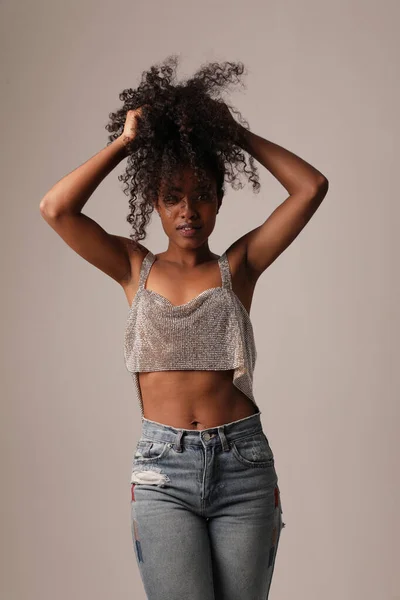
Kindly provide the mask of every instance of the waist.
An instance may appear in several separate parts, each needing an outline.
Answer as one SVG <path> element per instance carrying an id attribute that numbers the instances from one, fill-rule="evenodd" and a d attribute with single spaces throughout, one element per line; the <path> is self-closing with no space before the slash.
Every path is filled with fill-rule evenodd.
<path id="1" fill-rule="evenodd" d="M 185 444 L 192 445 L 203 445 L 205 440 L 209 443 L 217 442 L 221 428 L 228 441 L 232 441 L 239 438 L 258 433 L 263 432 L 263 427 L 261 421 L 261 412 L 257 411 L 256 413 L 237 420 L 222 423 L 207 428 L 207 434 L 204 434 L 204 430 L 199 431 L 195 429 L 178 427 L 144 418 L 142 422 L 142 426 L 141 437 L 155 441 L 175 443 L 177 436 L 182 429 L 184 433 L 184 437 L 180 438 Z"/>
<path id="2" fill-rule="evenodd" d="M 139 379 L 145 418 L 155 421 L 182 428 L 195 429 L 201 429 L 236 420 L 253 414 L 257 409 L 251 399 L 233 384 L 233 369 L 224 371 L 168 371 L 139 373 Z"/>

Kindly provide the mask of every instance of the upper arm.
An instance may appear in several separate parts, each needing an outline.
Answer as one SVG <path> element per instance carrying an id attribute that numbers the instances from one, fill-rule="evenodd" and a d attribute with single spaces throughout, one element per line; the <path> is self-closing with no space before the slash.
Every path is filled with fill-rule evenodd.
<path id="1" fill-rule="evenodd" d="M 320 186 L 311 191 L 305 191 L 292 194 L 274 210 L 264 223 L 249 232 L 241 238 L 245 248 L 247 266 L 251 274 L 256 278 L 292 243 L 311 218 L 321 203 L 328 190 L 328 182 L 325 178 Z"/>
<path id="2" fill-rule="evenodd" d="M 83 213 L 68 213 L 57 215 L 49 215 L 41 204 L 40 210 L 43 217 L 46 221 L 71 248 L 86 260 L 121 284 L 129 279 L 131 275 L 130 247 L 134 243 L 130 238 L 109 234 L 95 221 Z"/>

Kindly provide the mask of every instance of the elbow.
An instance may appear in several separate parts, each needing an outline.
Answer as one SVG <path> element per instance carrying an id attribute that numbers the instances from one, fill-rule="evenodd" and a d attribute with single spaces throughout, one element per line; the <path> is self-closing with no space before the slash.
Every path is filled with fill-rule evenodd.
<path id="1" fill-rule="evenodd" d="M 313 196 L 320 201 L 322 201 L 326 195 L 328 191 L 329 187 L 329 182 L 327 178 L 322 175 L 321 176 L 317 181 L 313 187 Z"/>
<path id="2" fill-rule="evenodd" d="M 43 198 L 40 203 L 39 207 L 41 216 L 46 219 L 50 217 L 50 209 L 48 201 L 44 198 Z"/>
<path id="3" fill-rule="evenodd" d="M 328 179 L 324 177 L 320 185 L 320 192 L 321 200 L 323 200 L 327 194 L 329 189 L 329 183 Z"/>
<path id="4" fill-rule="evenodd" d="M 43 218 L 48 219 L 52 219 L 56 218 L 60 214 L 57 210 L 54 205 L 48 198 L 44 197 L 41 201 L 39 206 L 40 212 Z"/>
<path id="5" fill-rule="evenodd" d="M 327 191 L 329 187 L 329 180 L 324 176 L 323 175 L 320 181 L 320 185 L 326 189 Z"/>
<path id="6" fill-rule="evenodd" d="M 323 198 L 326 194 L 328 190 L 329 186 L 329 180 L 321 174 L 319 176 L 314 178 L 313 181 L 301 187 L 300 194 L 310 199 L 319 198 Z"/>
<path id="7" fill-rule="evenodd" d="M 324 176 L 322 174 L 317 183 L 317 188 L 320 192 L 321 190 L 327 192 L 329 188 L 329 182 L 327 178 Z"/>
<path id="8" fill-rule="evenodd" d="M 43 216 L 44 211 L 45 213 L 46 208 L 46 204 L 45 199 L 42 199 L 39 206 L 40 212 Z"/>

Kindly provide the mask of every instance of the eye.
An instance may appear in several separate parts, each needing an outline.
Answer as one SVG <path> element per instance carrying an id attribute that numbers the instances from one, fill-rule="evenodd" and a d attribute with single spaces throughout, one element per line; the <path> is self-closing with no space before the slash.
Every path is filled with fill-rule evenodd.
<path id="1" fill-rule="evenodd" d="M 199 197 L 197 198 L 203 201 L 206 201 L 210 199 L 212 195 L 206 192 L 200 192 L 197 197 Z"/>

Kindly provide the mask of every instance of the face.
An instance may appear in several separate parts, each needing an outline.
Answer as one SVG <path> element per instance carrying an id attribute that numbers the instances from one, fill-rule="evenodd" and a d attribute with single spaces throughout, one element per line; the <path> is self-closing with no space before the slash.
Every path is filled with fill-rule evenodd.
<path id="1" fill-rule="evenodd" d="M 160 216 L 163 228 L 167 236 L 181 245 L 196 247 L 201 245 L 209 236 L 214 229 L 218 207 L 218 201 L 215 181 L 209 176 L 208 187 L 200 187 L 199 183 L 194 177 L 192 169 L 188 167 L 178 172 L 168 183 L 163 182 L 157 203 L 155 207 Z M 192 225 L 195 229 L 187 232 L 179 227 L 185 223 Z"/>

